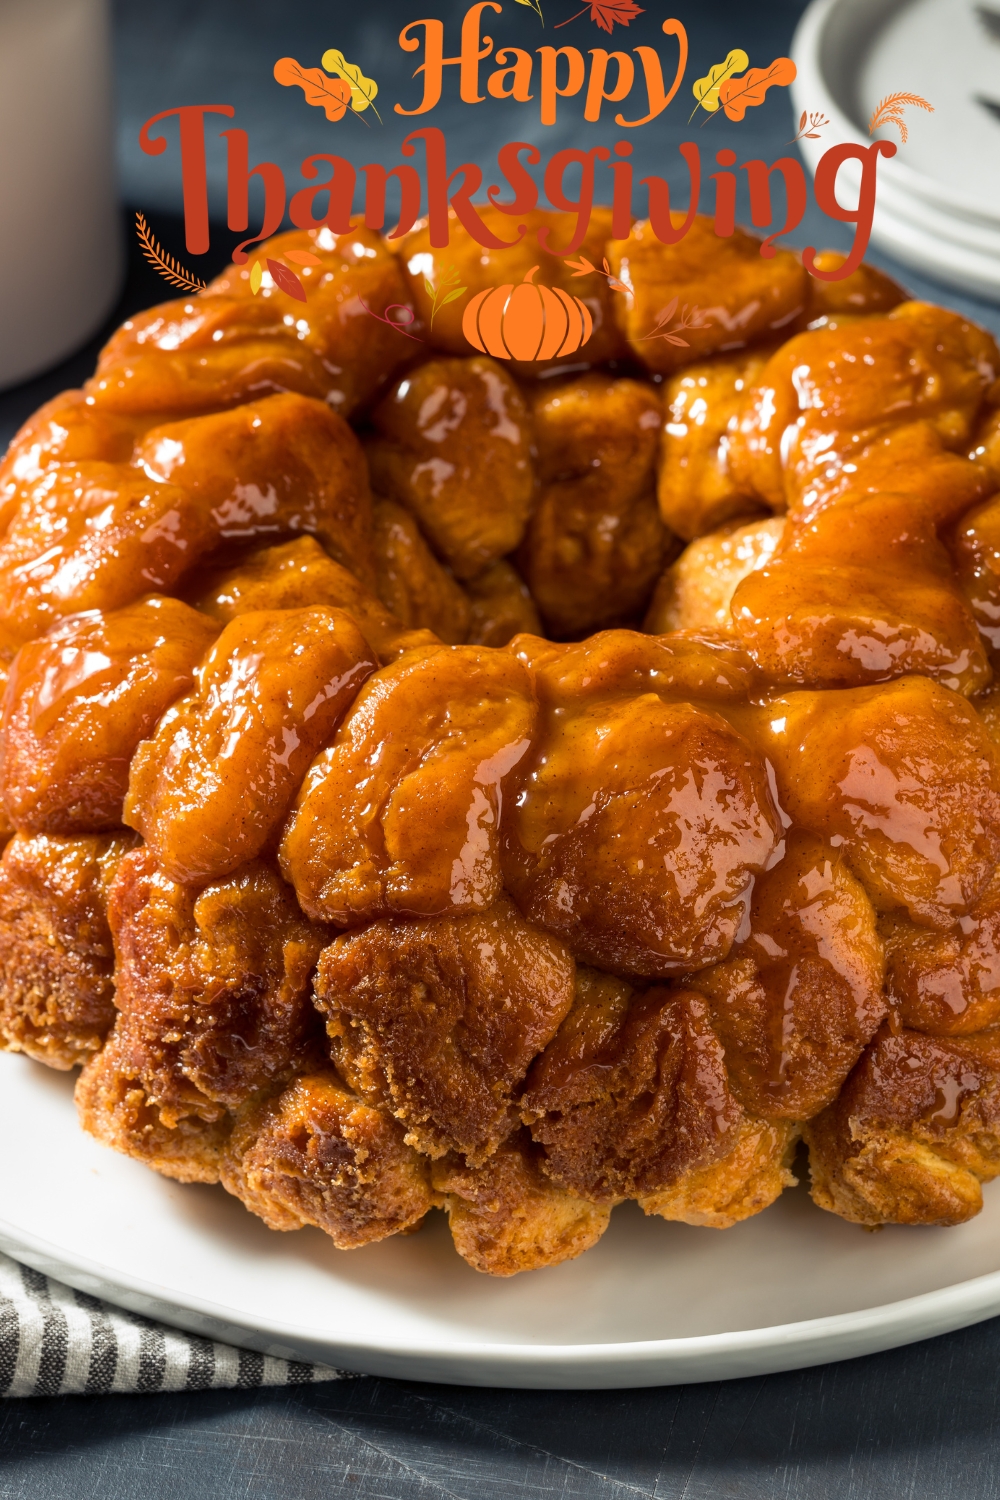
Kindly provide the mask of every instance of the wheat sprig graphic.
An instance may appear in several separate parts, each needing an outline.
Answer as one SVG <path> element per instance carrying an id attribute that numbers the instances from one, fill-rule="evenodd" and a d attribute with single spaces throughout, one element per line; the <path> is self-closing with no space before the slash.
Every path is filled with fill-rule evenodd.
<path id="1" fill-rule="evenodd" d="M 906 143 L 908 136 L 908 130 L 903 119 L 903 111 L 906 106 L 915 106 L 930 112 L 934 112 L 934 106 L 921 96 L 907 92 L 898 92 L 884 97 L 873 112 L 869 124 L 869 135 L 882 126 L 895 125 L 899 130 L 901 142 Z"/>
<path id="2" fill-rule="evenodd" d="M 196 292 L 207 289 L 207 283 L 188 272 L 185 267 L 161 247 L 150 229 L 143 213 L 137 211 L 136 218 L 137 233 L 143 248 L 143 255 L 159 272 L 172 285 L 183 290 Z"/>

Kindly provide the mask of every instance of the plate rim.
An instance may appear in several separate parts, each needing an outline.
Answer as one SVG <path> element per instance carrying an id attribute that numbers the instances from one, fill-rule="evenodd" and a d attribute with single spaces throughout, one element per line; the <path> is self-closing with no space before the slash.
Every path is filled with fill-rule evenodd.
<path id="1" fill-rule="evenodd" d="M 798 71 L 790 89 L 797 109 L 819 102 L 830 115 L 839 140 L 867 146 L 871 144 L 863 129 L 842 105 L 829 78 L 826 65 L 830 27 L 839 14 L 854 8 L 864 18 L 867 0 L 810 0 L 795 29 L 789 51 Z M 1000 215 L 962 190 L 957 190 L 901 160 L 898 154 L 883 161 L 879 165 L 879 174 L 909 196 L 918 197 L 937 207 L 944 206 L 951 215 L 957 213 L 973 223 L 986 224 L 995 230 L 1000 223 Z M 831 137 L 817 147 L 803 140 L 798 142 L 812 169 L 832 141 Z M 885 22 L 908 4 L 910 0 L 882 0 Z"/>
<path id="2" fill-rule="evenodd" d="M 784 1324 L 667 1339 L 571 1344 L 506 1344 L 482 1340 L 457 1342 L 402 1339 L 339 1340 L 299 1325 L 275 1322 L 258 1313 L 251 1322 L 244 1310 L 162 1286 L 117 1270 L 22 1229 L 0 1216 L 0 1250 L 25 1264 L 127 1310 L 191 1332 L 287 1358 L 303 1358 L 354 1373 L 445 1384 L 535 1389 L 613 1389 L 710 1382 L 795 1370 L 886 1351 L 966 1327 L 1000 1313 L 1000 1269 L 890 1303 Z"/>

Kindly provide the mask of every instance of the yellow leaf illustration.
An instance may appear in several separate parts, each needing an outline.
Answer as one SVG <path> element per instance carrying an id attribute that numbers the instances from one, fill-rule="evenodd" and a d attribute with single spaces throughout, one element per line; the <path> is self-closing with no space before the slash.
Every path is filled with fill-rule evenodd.
<path id="1" fill-rule="evenodd" d="M 535 11 L 544 26 L 544 19 L 541 7 L 540 0 L 516 0 L 517 3 L 527 6 Z"/>
<path id="2" fill-rule="evenodd" d="M 252 293 L 256 295 L 260 288 L 262 280 L 262 268 L 259 260 L 255 260 L 250 272 L 249 280 Z"/>
<path id="3" fill-rule="evenodd" d="M 374 100 L 378 92 L 378 86 L 373 79 L 367 78 L 359 67 L 348 63 L 340 49 L 328 49 L 323 55 L 321 60 L 323 68 L 329 73 L 336 75 L 348 83 L 351 89 L 351 108 L 359 113 L 372 104 L 375 113 L 381 122 Z"/>
<path id="4" fill-rule="evenodd" d="M 717 112 L 719 105 L 719 89 L 721 84 L 748 66 L 749 61 L 748 54 L 741 49 L 732 49 L 723 62 L 712 67 L 706 76 L 696 80 L 692 87 L 692 92 L 699 105 L 711 113 Z"/>

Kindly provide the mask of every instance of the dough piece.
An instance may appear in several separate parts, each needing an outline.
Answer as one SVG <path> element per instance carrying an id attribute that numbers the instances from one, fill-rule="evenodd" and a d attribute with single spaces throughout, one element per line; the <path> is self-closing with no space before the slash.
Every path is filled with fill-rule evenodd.
<path id="1" fill-rule="evenodd" d="M 312 536 L 302 536 L 293 541 L 257 550 L 234 564 L 203 571 L 189 582 L 189 594 L 198 610 L 225 625 L 243 613 L 265 610 L 287 610 L 326 606 L 347 611 L 381 662 L 393 660 L 406 648 L 435 643 L 431 631 L 411 631 L 346 568 L 332 559 Z"/>
<path id="2" fill-rule="evenodd" d="M 786 525 L 785 516 L 775 516 L 740 524 L 732 523 L 691 543 L 663 573 L 657 583 L 643 627 L 650 634 L 661 634 L 682 630 L 712 633 L 733 633 L 731 602 L 737 585 L 750 573 L 768 565 L 781 539 Z"/>
<path id="3" fill-rule="evenodd" d="M 208 512 L 220 541 L 261 540 L 302 532 L 316 535 L 328 553 L 370 587 L 373 582 L 371 495 L 362 447 L 346 421 L 322 402 L 287 393 L 248 403 L 233 410 L 153 427 L 138 444 L 133 461 L 151 479 L 180 486 Z"/>
<path id="4" fill-rule="evenodd" d="M 346 418 L 370 401 L 400 365 L 413 356 L 414 342 L 382 320 L 391 305 L 406 306 L 409 301 L 396 259 L 378 235 L 358 225 L 345 235 L 335 236 L 329 228 L 289 232 L 251 249 L 245 266 L 230 266 L 202 294 L 157 306 L 127 320 L 103 349 L 96 373 L 85 389 L 100 408 L 124 414 L 155 412 L 189 413 L 224 409 L 279 391 L 317 397 Z M 294 272 L 307 294 L 305 303 L 279 290 L 266 269 L 259 295 L 253 296 L 249 278 L 255 261 L 279 260 L 290 250 L 319 257 L 319 266 L 295 266 Z"/>
<path id="5" fill-rule="evenodd" d="M 79 1065 L 99 1050 L 115 1019 L 112 939 L 106 912 L 108 889 L 122 859 L 137 842 L 132 834 L 121 832 L 73 839 L 18 835 L 7 844 L 0 862 L 0 1044 L 5 1050 L 20 1051 L 51 1067 L 67 1070 Z"/>
<path id="6" fill-rule="evenodd" d="M 670 536 L 662 524 L 652 490 L 632 500 L 618 512 L 609 508 L 603 485 L 588 478 L 557 482 L 544 488 L 532 517 L 528 537 L 518 556 L 546 626 L 556 638 L 575 638 L 602 628 L 634 622 L 644 612 L 654 583 L 670 551 Z"/>
<path id="7" fill-rule="evenodd" d="M 1000 1174 L 1000 1038 L 994 1031 L 963 1038 L 939 1038 L 905 1030 L 896 1036 L 884 1033 L 872 1043 L 834 1104 L 803 1128 L 809 1149 L 813 1199 L 820 1207 L 870 1228 L 882 1224 L 960 1224 L 982 1210 L 982 1183 Z"/>
<path id="8" fill-rule="evenodd" d="M 960 918 L 948 932 L 934 932 L 914 925 L 898 912 L 885 914 L 879 927 L 886 947 L 886 994 L 895 1022 L 907 1028 L 937 1035 L 966 1035 L 1000 1023 L 1000 873 L 995 873 L 986 889 L 967 916 Z"/>
<path id="9" fill-rule="evenodd" d="M 608 625 L 630 621 L 643 610 L 672 540 L 659 518 L 653 491 L 661 408 L 654 388 L 636 381 L 594 374 L 551 388 L 539 388 L 534 395 L 533 410 L 542 487 L 519 555 L 531 592 L 550 631 L 560 637 L 577 636 Z"/>
<path id="10" fill-rule="evenodd" d="M 531 458 L 531 425 L 527 406 L 511 376 L 494 360 L 482 356 L 466 359 L 434 359 L 405 375 L 372 414 L 379 437 L 369 445 L 368 455 L 374 489 L 403 504 L 415 517 L 434 550 L 460 580 L 477 576 L 490 563 L 513 550 L 521 540 L 534 496 L 535 480 Z"/>
<path id="11" fill-rule="evenodd" d="M 765 1122 L 745 1115 L 739 1124 L 731 1151 L 708 1166 L 690 1168 L 671 1187 L 637 1198 L 646 1214 L 699 1227 L 726 1229 L 764 1210 L 787 1188 L 798 1184 L 791 1167 L 800 1132 L 796 1123 L 783 1120 Z"/>
<path id="12" fill-rule="evenodd" d="M 986 400 L 975 427 L 968 455 L 969 459 L 983 468 L 989 477 L 992 488 L 1000 483 L 1000 380 L 993 383 L 986 395 Z M 0 468 L 0 477 L 4 471 Z"/>
<path id="13" fill-rule="evenodd" d="M 806 273 L 794 253 L 778 249 L 770 261 L 760 258 L 760 239 L 737 229 L 730 237 L 717 237 L 711 217 L 698 215 L 684 237 L 675 244 L 660 244 L 647 220 L 634 224 L 629 239 L 609 243 L 608 253 L 613 271 L 632 291 L 630 298 L 618 295 L 613 312 L 634 356 L 654 373 L 668 374 L 693 361 L 758 342 L 784 329 L 804 310 L 808 294 Z M 672 300 L 679 299 L 678 314 L 698 312 L 701 327 L 684 327 L 684 345 L 673 344 L 657 334 L 658 321 Z"/>
<path id="14" fill-rule="evenodd" d="M 105 614 L 95 611 L 69 617 L 20 651 L 10 682 L 0 737 L 0 784 L 5 808 L 14 825 L 24 831 L 67 835 L 115 829 L 121 825 L 131 759 L 139 743 L 152 733 L 162 714 L 192 685 L 196 666 L 218 632 L 215 622 L 176 600 L 150 594 L 129 607 Z"/>
<path id="15" fill-rule="evenodd" d="M 884 317 L 863 319 L 847 327 L 826 327 L 798 334 L 775 352 L 744 399 L 738 429 L 732 434 L 729 456 L 736 482 L 779 511 L 786 507 L 807 510 L 839 495 L 889 489 L 918 497 L 934 521 L 953 519 L 990 489 L 986 471 L 960 455 L 968 448 L 984 397 L 1000 369 L 1000 353 L 991 335 L 953 313 L 924 303 L 907 301 Z"/>
<path id="16" fill-rule="evenodd" d="M 694 704 L 688 684 L 702 671 L 708 697 L 722 703 L 737 696 L 741 672 L 726 682 L 726 654 L 699 642 L 671 642 L 624 631 L 610 632 L 561 650 L 523 637 L 518 649 L 533 665 L 542 710 L 532 751 L 517 772 L 518 791 L 504 802 L 504 871 L 506 883 L 528 919 L 560 935 L 580 960 L 617 973 L 664 977 L 697 969 L 726 956 L 744 915 L 754 875 L 765 867 L 777 843 L 777 815 L 771 800 L 764 761 L 714 707 Z"/>
<path id="17" fill-rule="evenodd" d="M 222 1148 L 232 1126 L 232 1118 L 223 1107 L 195 1094 L 166 1102 L 147 1080 L 147 1048 L 120 1019 L 105 1046 L 84 1067 L 74 1091 L 80 1126 L 105 1146 L 141 1161 L 160 1174 L 182 1182 L 218 1183 Z"/>
<path id="18" fill-rule="evenodd" d="M 728 456 L 731 437 L 738 424 L 743 394 L 765 367 L 770 350 L 720 356 L 688 365 L 663 383 L 664 414 L 657 485 L 660 513 L 665 524 L 687 541 L 704 536 L 732 518 L 750 514 L 761 501 L 732 475 Z"/>
<path id="19" fill-rule="evenodd" d="M 659 441 L 661 407 L 656 387 L 646 382 L 594 373 L 564 381 L 547 381 L 530 392 L 536 442 L 538 475 L 543 483 L 588 477 L 601 481 L 610 506 L 620 505 L 649 489 L 654 477 Z"/>
<path id="20" fill-rule="evenodd" d="M 312 1224 L 329 1235 L 338 1249 L 351 1249 L 417 1228 L 428 1210 L 439 1200 L 430 1185 L 430 1163 L 403 1142 L 403 1130 L 392 1117 L 361 1102 L 330 1072 L 301 1075 L 276 1097 L 251 1103 L 240 1110 L 222 1158 L 221 1183 L 272 1229 L 289 1231 Z"/>
<path id="21" fill-rule="evenodd" d="M 314 756 L 330 739 L 377 661 L 348 613 L 320 606 L 310 609 L 252 612 L 238 616 L 227 625 L 199 668 L 196 687 L 164 715 L 154 736 L 141 745 L 132 763 L 123 821 L 140 831 L 165 873 L 174 879 L 195 884 L 230 874 L 268 847 L 286 815 Z"/>
<path id="22" fill-rule="evenodd" d="M 476 1270 L 497 1276 L 509 1276 L 576 1258 L 597 1243 L 610 1221 L 610 1206 L 590 1203 L 560 1187 L 543 1172 L 541 1152 L 522 1128 L 476 1169 L 452 1155 L 434 1163 L 432 1170 L 434 1185 L 444 1198 L 455 1249 Z"/>
<path id="23" fill-rule="evenodd" d="M 173 593 L 184 575 L 218 542 L 212 517 L 193 496 L 173 485 L 151 481 L 133 467 L 96 462 L 58 466 L 34 484 L 25 487 L 0 547 L 0 630 L 21 642 L 35 638 L 65 616 L 91 610 L 107 612 L 125 607 L 149 592 Z"/>
<path id="24" fill-rule="evenodd" d="M 949 542 L 959 587 L 968 603 L 979 631 L 993 651 L 1000 649 L 1000 496 L 995 496 L 962 517 L 953 532 Z"/>
<path id="25" fill-rule="evenodd" d="M 315 918 L 348 927 L 386 914 L 419 916 L 486 908 L 501 894 L 498 827 L 505 780 L 528 751 L 536 709 L 526 669 L 509 653 L 469 646 L 423 648 L 378 671 L 366 684 L 329 748 L 318 756 L 303 785 L 280 847 L 281 868 L 294 887 L 303 910 Z"/>
<path id="26" fill-rule="evenodd" d="M 756 743 L 775 768 L 779 801 L 795 824 L 830 840 L 841 849 L 878 910 L 904 909 L 919 926 L 946 932 L 969 913 L 985 892 L 1000 857 L 1000 765 L 981 719 L 962 697 L 923 677 L 909 677 L 883 686 L 842 691 L 793 693 L 765 703 Z"/>
<path id="27" fill-rule="evenodd" d="M 534 1140 L 545 1147 L 544 1171 L 563 1187 L 594 1202 L 611 1204 L 625 1197 L 644 1196 L 672 1187 L 691 1169 L 706 1167 L 726 1156 L 734 1145 L 743 1111 L 729 1089 L 721 1046 L 709 1026 L 707 1002 L 695 992 L 658 987 L 637 994 L 624 982 L 593 971 L 579 971 L 576 1002 L 556 1036 L 530 1070 L 522 1102 L 522 1114 Z"/>
<path id="28" fill-rule="evenodd" d="M 908 295 L 899 284 L 874 265 L 864 262 L 847 277 L 836 281 L 822 280 L 812 275 L 808 276 L 808 303 L 804 316 L 811 322 L 821 317 L 832 318 L 840 316 L 873 316 L 887 313 L 906 299 Z M 814 260 L 816 269 L 827 273 L 839 269 L 847 258 L 842 252 L 826 250 L 817 253 Z"/>
<path id="29" fill-rule="evenodd" d="M 207 1102 L 234 1109 L 259 1091 L 291 1079 L 311 1056 L 321 1030 L 309 997 L 310 980 L 326 935 L 303 919 L 291 892 L 268 866 L 258 861 L 200 891 L 175 883 L 159 870 L 149 849 L 139 849 L 123 860 L 110 893 L 108 915 L 117 957 L 116 1002 L 121 1014 L 115 1030 L 129 1056 L 129 1064 L 153 1107 L 179 1116 L 192 1111 L 213 1120 L 219 1113 L 202 1108 Z"/>
<path id="30" fill-rule="evenodd" d="M 508 560 L 499 560 L 474 579 L 466 583 L 465 590 L 470 602 L 470 620 L 468 637 L 469 643 L 498 647 L 505 646 L 515 636 L 522 633 L 540 634 L 541 624 L 531 593 L 520 575 Z"/>
<path id="31" fill-rule="evenodd" d="M 517 1122 L 514 1105 L 529 1064 L 553 1036 L 573 1001 L 574 962 L 557 939 L 526 924 L 506 897 L 486 912 L 414 922 L 384 921 L 338 939 L 322 954 L 315 983 L 316 1005 L 325 1016 L 334 1064 L 364 1101 L 391 1113 L 407 1127 L 407 1142 L 433 1157 L 459 1151 L 475 1166 L 493 1153 Z"/>
<path id="32" fill-rule="evenodd" d="M 67 390 L 43 405 L 25 422 L 12 439 L 0 462 L 0 537 L 5 532 L 18 502 L 23 486 L 34 483 L 58 464 L 75 464 L 95 460 L 111 463 L 129 463 L 136 441 L 158 418 L 148 415 L 133 417 L 98 409 L 82 390 Z"/>
<path id="33" fill-rule="evenodd" d="M 772 558 L 740 581 L 731 600 L 733 630 L 771 682 L 818 688 L 852 687 L 918 672 L 951 688 L 969 694 L 986 685 L 992 674 L 975 620 L 958 587 L 947 554 L 929 518 L 916 512 L 910 496 L 887 493 L 846 498 L 807 517 L 790 516 Z"/>
<path id="34" fill-rule="evenodd" d="M 883 985 L 884 956 L 871 903 L 837 848 L 799 830 L 789 830 L 784 858 L 756 881 L 747 935 L 735 943 L 729 959 L 690 981 L 709 998 L 712 1027 L 724 1047 L 730 1080 L 745 1108 L 758 1119 L 799 1121 L 810 1118 L 830 1103 L 887 1014 Z"/>
<path id="35" fill-rule="evenodd" d="M 374 507 L 374 541 L 376 557 L 377 592 L 384 604 L 413 632 L 422 630 L 448 644 L 462 644 L 468 637 L 472 614 L 469 598 L 447 569 L 436 559 L 422 536 L 416 520 L 406 509 L 392 501 L 378 498 Z"/>
<path id="36" fill-rule="evenodd" d="M 0 548 L 0 620 L 26 638 L 41 633 L 55 618 L 86 609 L 110 610 L 124 606 L 150 590 L 176 592 L 181 580 L 221 542 L 270 538 L 297 531 L 314 531 L 362 581 L 373 582 L 371 501 L 363 453 L 350 427 L 321 403 L 296 396 L 278 396 L 228 412 L 155 427 L 140 442 L 134 465 L 93 460 L 61 464 L 17 488 L 16 506 Z"/>

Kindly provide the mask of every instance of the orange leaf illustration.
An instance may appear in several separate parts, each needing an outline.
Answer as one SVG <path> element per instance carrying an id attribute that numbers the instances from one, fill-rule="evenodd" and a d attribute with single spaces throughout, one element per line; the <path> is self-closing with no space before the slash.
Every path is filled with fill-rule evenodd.
<path id="1" fill-rule="evenodd" d="M 556 25 L 555 30 L 584 14 L 589 4 L 590 18 L 602 29 L 610 33 L 616 23 L 627 27 L 630 21 L 644 12 L 633 0 L 588 0 L 588 5 L 567 20 Z"/>
<path id="2" fill-rule="evenodd" d="M 901 141 L 905 144 L 908 139 L 908 130 L 903 119 L 903 111 L 906 106 L 915 106 L 930 112 L 934 112 L 934 106 L 921 96 L 906 92 L 900 92 L 884 97 L 873 112 L 869 124 L 869 135 L 873 134 L 876 129 L 888 125 L 895 125 L 899 130 Z"/>
<path id="3" fill-rule="evenodd" d="M 306 302 L 307 298 L 305 291 L 298 277 L 290 269 L 279 262 L 269 258 L 266 262 L 266 266 L 277 288 L 299 301 Z"/>
<path id="4" fill-rule="evenodd" d="M 308 252 L 302 251 L 284 251 L 286 258 L 295 264 L 305 266 L 318 266 L 322 264 L 320 258 Z"/>
<path id="5" fill-rule="evenodd" d="M 165 251 L 153 235 L 143 213 L 139 211 L 136 216 L 137 233 L 143 248 L 142 252 L 145 257 L 170 284 L 183 290 L 194 292 L 202 291 L 208 289 L 205 281 L 193 275 L 179 262 Z"/>
<path id="6" fill-rule="evenodd" d="M 747 108 L 762 105 L 767 90 L 772 86 L 787 86 L 795 79 L 797 71 L 795 63 L 789 58 L 779 57 L 766 69 L 752 68 L 741 76 L 727 79 L 720 85 L 718 98 L 728 119 L 739 121 L 743 119 Z"/>
<path id="7" fill-rule="evenodd" d="M 303 68 L 294 58 L 286 57 L 278 60 L 274 65 L 273 76 L 279 84 L 288 87 L 297 86 L 302 88 L 307 103 L 324 109 L 327 119 L 332 122 L 342 119 L 351 101 L 351 86 L 344 79 L 331 77 L 318 68 L 310 69 Z"/>

